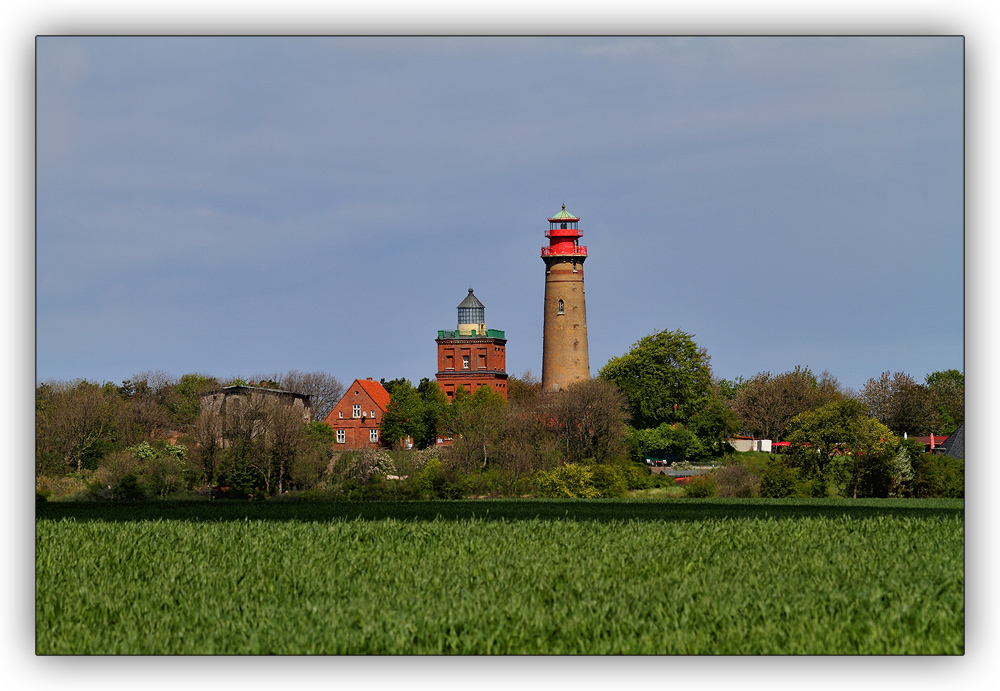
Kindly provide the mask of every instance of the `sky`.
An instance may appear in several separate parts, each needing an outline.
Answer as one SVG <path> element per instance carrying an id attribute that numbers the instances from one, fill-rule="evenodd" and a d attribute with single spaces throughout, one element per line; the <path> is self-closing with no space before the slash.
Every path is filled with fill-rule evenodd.
<path id="1" fill-rule="evenodd" d="M 683 330 L 709 352 L 714 375 L 729 379 L 802 367 L 829 372 L 855 391 L 884 371 L 905 371 L 920 381 L 931 371 L 964 368 L 964 39 L 960 37 L 41 37 L 36 40 L 36 381 L 79 378 L 118 382 L 144 370 L 229 376 L 318 369 L 341 378 L 434 378 L 436 330 L 456 328 L 457 306 L 471 286 L 486 308 L 487 327 L 506 331 L 508 373 L 541 372 L 545 229 L 562 204 L 578 218 L 589 253 L 585 270 L 591 375 L 655 330 Z"/>

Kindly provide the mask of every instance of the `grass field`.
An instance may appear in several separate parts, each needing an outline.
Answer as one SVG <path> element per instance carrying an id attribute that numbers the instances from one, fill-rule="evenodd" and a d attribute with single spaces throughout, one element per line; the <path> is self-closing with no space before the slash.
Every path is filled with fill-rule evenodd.
<path id="1" fill-rule="evenodd" d="M 964 649 L 963 500 L 712 500 L 664 501 L 614 500 L 321 503 L 154 502 L 142 504 L 55 503 L 38 506 L 36 529 L 36 649 L 39 654 L 314 653 L 467 654 L 961 654 Z"/>

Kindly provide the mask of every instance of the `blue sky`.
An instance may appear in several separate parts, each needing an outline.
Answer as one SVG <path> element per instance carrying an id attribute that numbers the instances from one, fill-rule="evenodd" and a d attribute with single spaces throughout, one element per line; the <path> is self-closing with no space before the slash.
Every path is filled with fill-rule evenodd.
<path id="1" fill-rule="evenodd" d="M 883 371 L 905 371 L 920 380 L 931 371 L 963 367 L 963 39 L 959 37 L 666 38 L 39 38 L 37 42 L 36 379 L 121 380 L 144 370 L 230 375 L 320 369 L 342 378 L 434 377 L 436 330 L 455 328 L 457 306 L 471 286 L 486 307 L 487 325 L 506 331 L 508 372 L 541 371 L 544 220 L 565 203 L 584 231 L 591 373 L 654 330 L 685 330 L 710 352 L 714 374 L 729 379 L 808 366 L 856 389 Z"/>

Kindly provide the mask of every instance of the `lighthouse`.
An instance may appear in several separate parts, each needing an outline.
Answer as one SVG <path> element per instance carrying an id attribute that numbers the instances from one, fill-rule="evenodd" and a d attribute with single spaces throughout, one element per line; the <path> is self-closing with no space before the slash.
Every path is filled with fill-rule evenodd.
<path id="1" fill-rule="evenodd" d="M 545 264 L 542 388 L 543 393 L 557 392 L 578 381 L 590 379 L 583 264 L 587 257 L 587 247 L 579 245 L 579 239 L 583 234 L 578 228 L 579 218 L 567 212 L 564 203 L 560 212 L 548 219 L 549 227 L 545 234 L 550 244 L 541 248 L 541 257 Z"/>

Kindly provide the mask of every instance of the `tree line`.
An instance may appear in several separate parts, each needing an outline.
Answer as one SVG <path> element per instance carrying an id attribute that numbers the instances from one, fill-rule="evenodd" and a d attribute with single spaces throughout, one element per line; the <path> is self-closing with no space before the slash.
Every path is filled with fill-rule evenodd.
<path id="1" fill-rule="evenodd" d="M 675 463 L 731 463 L 737 458 L 726 440 L 738 434 L 793 442 L 789 454 L 773 459 L 772 479 L 791 473 L 796 477 L 795 492 L 819 496 L 832 491 L 858 496 L 898 491 L 920 450 L 900 443 L 903 435 L 948 434 L 964 422 L 964 375 L 956 370 L 931 373 L 921 385 L 906 373 L 883 373 L 855 393 L 841 386 L 834 376 L 801 367 L 776 375 L 766 372 L 732 382 L 712 376 L 709 354 L 684 331 L 658 331 L 639 340 L 624 355 L 612 358 L 594 378 L 554 395 L 542 395 L 540 381 L 529 371 L 509 378 L 507 400 L 485 386 L 471 393 L 460 387 L 451 403 L 433 379 L 424 378 L 415 386 L 404 378 L 381 381 L 391 396 L 379 436 L 387 448 L 378 454 L 333 451 L 333 429 L 321 422 L 343 393 L 344 387 L 332 374 L 294 371 L 223 380 L 198 373 L 175 378 L 158 372 L 137 375 L 119 385 L 83 381 L 41 383 L 36 388 L 36 476 L 56 495 L 58 482 L 103 496 L 161 495 L 204 487 L 228 487 L 232 496 L 263 497 L 309 491 L 354 492 L 390 476 L 409 483 L 407 491 L 491 495 L 553 494 L 572 497 L 570 486 L 588 485 L 577 496 L 612 495 L 654 483 L 641 461 L 652 456 Z M 313 422 L 308 424 L 274 397 L 250 397 L 223 419 L 199 407 L 201 393 L 249 381 L 312 396 Z M 404 441 L 412 442 L 412 453 L 398 451 Z"/>

